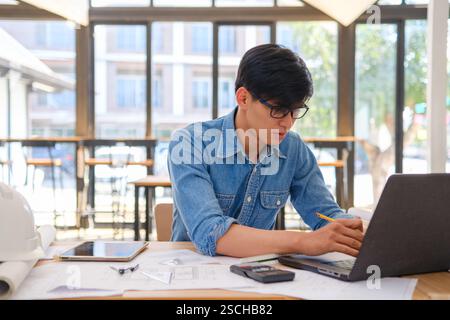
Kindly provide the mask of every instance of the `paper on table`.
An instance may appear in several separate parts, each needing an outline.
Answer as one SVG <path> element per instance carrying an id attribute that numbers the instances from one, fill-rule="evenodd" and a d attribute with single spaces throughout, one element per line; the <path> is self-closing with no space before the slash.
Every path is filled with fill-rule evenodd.
<path id="1" fill-rule="evenodd" d="M 28 261 L 22 261 L 4 262 L 0 264 L 0 299 L 7 299 L 19 288 L 21 284 L 30 272 L 34 265 L 36 264 L 37 260 L 32 260 Z M 41 226 L 37 231 L 40 237 L 42 245 L 43 250 L 45 251 L 53 240 L 57 231 L 51 226 Z"/>
<path id="2" fill-rule="evenodd" d="M 23 291 L 27 291 L 26 297 L 31 299 L 35 297 L 39 298 L 48 296 L 49 291 L 62 286 L 71 287 L 80 290 L 89 289 L 119 291 L 134 290 L 207 289 L 246 287 L 253 285 L 253 281 L 234 274 L 229 271 L 229 266 L 222 265 L 178 266 L 148 265 L 140 263 L 139 271 L 120 275 L 110 268 L 110 264 L 97 262 L 67 262 L 48 264 L 34 268 L 30 275 L 23 284 L 17 297 L 24 297 Z M 141 271 L 151 274 L 166 273 L 171 272 L 173 275 L 171 283 L 167 284 L 157 280 L 150 279 L 139 272 Z"/>
<path id="3" fill-rule="evenodd" d="M 94 297 L 123 296 L 123 290 L 105 290 L 71 287 L 66 285 L 54 286 L 58 282 L 55 282 L 50 278 L 41 274 L 43 270 L 39 270 L 36 267 L 30 274 L 21 286 L 19 290 L 12 295 L 11 299 L 16 300 L 33 300 L 56 299 L 73 298 Z"/>
<path id="4" fill-rule="evenodd" d="M 46 265 L 34 268 L 22 284 L 17 292 L 12 295 L 11 299 L 18 300 L 31 300 L 54 299 L 70 298 L 114 296 L 123 294 L 123 290 L 110 288 L 104 289 L 81 287 L 81 278 L 78 268 L 62 263 L 52 263 Z"/>
<path id="5" fill-rule="evenodd" d="M 347 210 L 348 214 L 361 218 L 361 219 L 366 221 L 370 221 L 373 215 L 373 211 L 367 209 L 359 208 L 354 208 L 354 207 Z"/>
<path id="6" fill-rule="evenodd" d="M 233 290 L 247 292 L 252 292 L 283 295 L 306 299 L 319 300 L 411 300 L 418 279 L 394 278 L 382 278 L 380 281 L 380 289 L 369 289 L 365 280 L 351 283 L 327 277 L 312 272 L 287 268 L 296 273 L 294 281 L 272 284 L 269 286 L 262 284 L 257 284 L 251 288 L 238 288 Z"/>
<path id="7" fill-rule="evenodd" d="M 142 271 L 142 274 L 152 279 L 160 281 L 166 284 L 170 284 L 173 276 L 173 273 L 171 272 L 163 272 L 149 273 Z"/>
<path id="8" fill-rule="evenodd" d="M 228 265 L 240 263 L 241 259 L 237 258 L 222 256 L 211 257 L 200 254 L 191 250 L 182 249 L 180 250 L 175 250 L 159 252 L 152 252 L 146 251 L 139 255 L 135 260 L 139 263 L 152 264 L 172 266 L 181 265 L 193 265 L 216 264 Z"/>
<path id="9" fill-rule="evenodd" d="M 212 264 L 206 265 L 189 266 L 185 265 L 181 266 L 161 266 L 151 265 L 143 266 L 141 270 L 149 274 L 167 273 L 172 272 L 172 280 L 170 285 L 150 279 L 141 274 L 137 273 L 129 274 L 129 278 L 121 278 L 118 282 L 122 289 L 127 290 L 163 290 L 174 289 L 178 290 L 187 289 L 222 289 L 242 287 L 247 287 L 253 285 L 253 281 L 231 273 L 228 265 L 216 265 Z"/>
<path id="10" fill-rule="evenodd" d="M 180 250 L 176 250 L 160 252 L 144 252 L 134 260 L 140 263 L 156 264 L 172 266 L 181 265 L 193 265 L 214 264 L 231 265 L 259 261 L 265 259 L 275 259 L 280 255 L 273 254 L 243 258 L 236 258 L 224 256 L 218 256 L 212 257 L 203 255 L 191 250 L 184 249 Z"/>

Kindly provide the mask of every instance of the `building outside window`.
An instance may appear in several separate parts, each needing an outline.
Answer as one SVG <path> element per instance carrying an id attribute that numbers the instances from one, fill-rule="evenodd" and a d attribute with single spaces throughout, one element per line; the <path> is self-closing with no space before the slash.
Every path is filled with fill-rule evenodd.
<path id="1" fill-rule="evenodd" d="M 235 92 L 234 81 L 231 77 L 226 79 L 220 79 L 219 82 L 219 107 L 225 109 L 231 109 L 235 107 L 236 106 L 235 97 Z"/>
<path id="2" fill-rule="evenodd" d="M 204 53 L 208 54 L 212 49 L 212 34 L 211 29 L 209 24 L 196 24 L 192 26 L 192 53 Z"/>
<path id="3" fill-rule="evenodd" d="M 220 52 L 223 54 L 232 54 L 236 53 L 236 42 L 235 31 L 235 27 L 229 26 L 222 26 L 219 30 L 219 44 Z"/>
<path id="4" fill-rule="evenodd" d="M 204 109 L 209 108 L 211 103 L 210 94 L 210 80 L 208 79 L 194 79 L 192 83 L 193 91 L 193 107 L 199 109 Z"/>
<path id="5" fill-rule="evenodd" d="M 162 81 L 160 76 L 158 76 L 153 79 L 152 88 L 152 107 L 157 108 L 161 108 L 163 104 L 162 101 L 161 81 Z"/>
<path id="6" fill-rule="evenodd" d="M 145 108 L 146 102 L 146 80 L 143 78 L 129 78 L 121 77 L 117 79 L 117 92 L 116 90 L 117 98 L 117 107 L 122 108 Z"/>
<path id="7" fill-rule="evenodd" d="M 129 26 L 125 28 L 118 28 L 116 33 L 117 41 L 117 49 L 127 51 L 142 51 L 146 49 L 146 28 L 141 26 Z"/>

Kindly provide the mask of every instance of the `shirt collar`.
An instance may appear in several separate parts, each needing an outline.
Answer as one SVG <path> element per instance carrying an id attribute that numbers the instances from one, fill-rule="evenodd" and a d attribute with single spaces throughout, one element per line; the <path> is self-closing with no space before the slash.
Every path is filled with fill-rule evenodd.
<path id="1" fill-rule="evenodd" d="M 245 157 L 246 157 L 245 151 L 237 136 L 236 132 L 235 123 L 235 117 L 238 109 L 237 107 L 231 112 L 223 117 L 222 132 L 218 146 L 216 156 L 223 159 L 231 157 L 238 153 Z M 267 155 L 268 156 L 274 155 L 279 158 L 287 159 L 286 155 L 283 154 L 280 149 L 280 145 L 267 146 L 269 148 L 264 148 L 262 153 L 260 159 L 264 159 Z"/>

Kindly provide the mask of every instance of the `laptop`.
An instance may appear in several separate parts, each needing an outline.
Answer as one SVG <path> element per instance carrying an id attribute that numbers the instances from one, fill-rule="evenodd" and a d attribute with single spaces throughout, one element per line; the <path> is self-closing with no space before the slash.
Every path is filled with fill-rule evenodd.
<path id="1" fill-rule="evenodd" d="M 395 174 L 388 179 L 363 240 L 357 259 L 337 261 L 326 261 L 300 255 L 289 255 L 280 257 L 279 262 L 284 265 L 299 269 L 307 270 L 345 281 L 356 281 L 365 280 L 374 275 L 374 270 L 380 271 L 380 277 L 408 275 L 432 272 L 448 271 L 450 267 L 450 174 Z"/>

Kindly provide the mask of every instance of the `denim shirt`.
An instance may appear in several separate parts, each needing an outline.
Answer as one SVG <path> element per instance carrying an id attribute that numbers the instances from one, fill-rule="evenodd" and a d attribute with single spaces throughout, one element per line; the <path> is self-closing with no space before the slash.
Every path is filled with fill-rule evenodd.
<path id="1" fill-rule="evenodd" d="M 174 205 L 171 241 L 192 241 L 201 253 L 212 256 L 216 255 L 216 243 L 228 230 L 233 223 L 265 230 L 273 230 L 278 212 L 286 203 L 289 197 L 293 205 L 304 221 L 314 230 L 324 227 L 328 222 L 317 217 L 314 213 L 318 212 L 333 218 L 353 218 L 340 209 L 326 186 L 314 155 L 297 133 L 289 132 L 278 147 L 267 147 L 267 151 L 261 154 L 257 163 L 252 163 L 246 155 L 235 131 L 235 119 L 236 110 L 223 117 L 210 121 L 193 124 L 174 133 L 169 148 L 168 165 L 172 183 Z"/>

